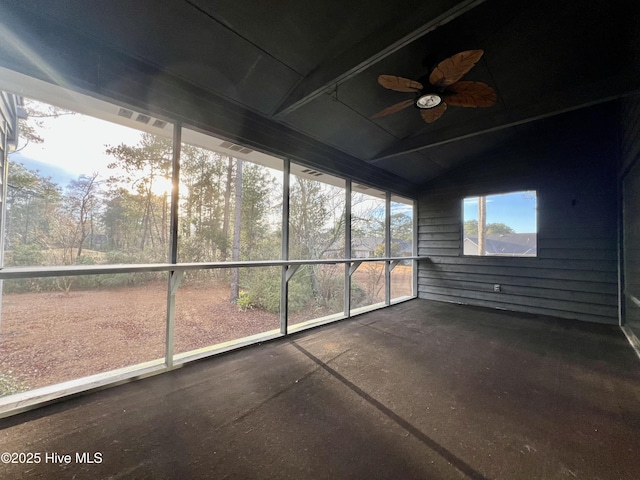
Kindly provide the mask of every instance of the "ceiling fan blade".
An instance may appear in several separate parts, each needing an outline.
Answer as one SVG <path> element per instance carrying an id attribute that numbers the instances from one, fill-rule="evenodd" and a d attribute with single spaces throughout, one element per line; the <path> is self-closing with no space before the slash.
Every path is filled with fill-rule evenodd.
<path id="1" fill-rule="evenodd" d="M 464 75 L 475 66 L 484 53 L 483 50 L 471 50 L 458 53 L 444 60 L 437 65 L 432 72 L 429 78 L 429 82 L 436 87 L 445 87 L 451 85 L 459 80 Z"/>
<path id="2" fill-rule="evenodd" d="M 448 105 L 464 107 L 489 107 L 495 104 L 497 100 L 497 95 L 494 89 L 488 85 L 482 82 L 468 81 L 461 81 L 455 83 L 448 88 L 448 90 L 454 92 L 451 96 L 445 96 L 445 100 Z"/>
<path id="3" fill-rule="evenodd" d="M 421 109 L 421 115 L 423 119 L 427 123 L 432 123 L 439 119 L 445 112 L 447 108 L 446 102 L 445 104 L 444 102 L 436 107 L 429 109 Z"/>
<path id="4" fill-rule="evenodd" d="M 401 92 L 418 92 L 423 89 L 423 85 L 416 81 L 401 77 L 388 75 L 379 75 L 378 80 L 379 84 L 385 88 L 396 91 Z"/>
<path id="5" fill-rule="evenodd" d="M 403 101 L 386 108 L 372 116 L 372 118 L 377 118 L 389 115 L 390 114 L 395 113 L 404 109 L 410 106 L 414 103 L 414 99 Z"/>

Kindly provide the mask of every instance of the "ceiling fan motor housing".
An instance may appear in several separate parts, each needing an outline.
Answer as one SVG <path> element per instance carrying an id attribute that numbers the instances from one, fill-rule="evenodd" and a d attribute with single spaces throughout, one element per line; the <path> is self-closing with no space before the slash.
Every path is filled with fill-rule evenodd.
<path id="1" fill-rule="evenodd" d="M 441 95 L 437 93 L 430 92 L 426 93 L 422 92 L 416 99 L 415 102 L 415 106 L 420 109 L 428 109 L 436 107 L 442 103 L 443 99 Z"/>
<path id="2" fill-rule="evenodd" d="M 428 76 L 424 76 L 417 81 L 408 78 L 391 75 L 379 75 L 378 82 L 384 88 L 399 92 L 415 93 L 416 97 L 392 105 L 373 115 L 372 118 L 383 117 L 400 111 L 412 105 L 419 110 L 422 118 L 426 123 L 432 123 L 440 118 L 445 112 L 449 106 L 466 107 L 490 107 L 496 103 L 497 97 L 495 90 L 483 82 L 471 81 L 461 81 L 462 77 L 473 68 L 483 55 L 483 50 L 467 50 L 456 54 L 438 63 Z"/>

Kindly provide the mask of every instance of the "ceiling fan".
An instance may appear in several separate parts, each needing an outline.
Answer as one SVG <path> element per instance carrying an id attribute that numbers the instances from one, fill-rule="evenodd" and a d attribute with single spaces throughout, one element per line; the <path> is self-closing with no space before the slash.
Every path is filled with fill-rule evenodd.
<path id="1" fill-rule="evenodd" d="M 468 71 L 472 69 L 482 56 L 484 50 L 471 50 L 458 53 L 440 62 L 433 70 L 428 78 L 428 83 L 416 81 L 401 77 L 389 75 L 380 75 L 377 82 L 385 88 L 400 92 L 416 93 L 415 98 L 403 101 L 386 108 L 375 114 L 372 118 L 379 118 L 402 110 L 412 105 L 419 109 L 423 120 L 428 123 L 434 122 L 444 114 L 448 106 L 473 107 L 488 107 L 496 104 L 497 96 L 495 90 L 484 82 L 468 81 L 459 81 Z"/>

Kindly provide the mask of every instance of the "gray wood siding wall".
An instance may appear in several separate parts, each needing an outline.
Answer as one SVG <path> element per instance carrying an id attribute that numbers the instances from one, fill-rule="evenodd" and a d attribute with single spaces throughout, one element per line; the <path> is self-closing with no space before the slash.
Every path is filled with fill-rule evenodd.
<path id="1" fill-rule="evenodd" d="M 419 298 L 460 303 L 611 324 L 618 324 L 617 270 L 616 171 L 616 153 L 612 136 L 606 136 L 602 143 L 597 140 L 556 143 L 554 137 L 542 137 L 518 147 L 469 162 L 447 176 L 426 186 L 419 200 L 419 254 L 430 258 L 419 262 Z M 538 256 L 534 258 L 477 257 L 462 255 L 462 200 L 469 196 L 502 193 L 520 190 L 536 190 L 538 202 Z M 494 293 L 493 284 L 501 284 L 502 292 Z"/>
<path id="2" fill-rule="evenodd" d="M 640 95 L 624 100 L 622 112 L 622 139 L 621 143 L 622 163 L 623 209 L 625 285 L 625 323 L 631 327 L 640 339 L 640 276 Z"/>

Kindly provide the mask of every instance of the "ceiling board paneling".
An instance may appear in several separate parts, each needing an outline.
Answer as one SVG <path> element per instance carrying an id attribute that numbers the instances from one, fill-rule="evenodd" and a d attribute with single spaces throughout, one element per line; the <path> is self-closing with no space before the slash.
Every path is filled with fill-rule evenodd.
<path id="1" fill-rule="evenodd" d="M 369 119 L 352 110 L 339 101 L 335 101 L 331 95 L 323 95 L 306 104 L 303 108 L 292 112 L 285 117 L 284 123 L 315 138 L 330 139 L 329 144 L 359 158 L 365 159 L 371 157 L 377 152 L 395 143 L 396 138 L 386 132 Z"/>
<path id="2" fill-rule="evenodd" d="M 533 0 L 525 3 L 508 0 L 447 0 L 391 2 L 379 0 L 344 2 L 336 0 L 165 0 L 111 0 L 0 0 L 3 11 L 0 21 L 47 59 L 54 59 L 63 81 L 96 94 L 128 99 L 143 95 L 148 109 L 184 115 L 184 105 L 190 105 L 189 116 L 197 119 L 215 117 L 215 129 L 224 132 L 224 114 L 232 111 L 232 138 L 249 146 L 276 143 L 280 131 L 284 136 L 277 153 L 305 157 L 324 159 L 329 170 L 339 168 L 329 160 L 338 151 L 342 170 L 359 173 L 368 161 L 367 178 L 377 175 L 421 182 L 508 142 L 527 122 L 548 121 L 556 115 L 640 92 L 640 2 L 592 0 Z M 484 49 L 484 57 L 464 78 L 488 83 L 498 91 L 497 105 L 484 109 L 452 107 L 436 122 L 427 126 L 413 107 L 384 118 L 372 119 L 373 113 L 412 96 L 380 88 L 376 80 L 379 74 L 399 75 L 418 80 L 440 60 L 465 49 Z M 0 65 L 32 74 L 38 68 L 6 45 L 0 46 Z M 202 112 L 203 105 L 225 105 L 219 112 Z M 143 85 L 146 80 L 162 83 L 161 87 Z M 52 83 L 60 80 L 41 72 Z M 175 106 L 163 99 L 178 98 Z"/>

